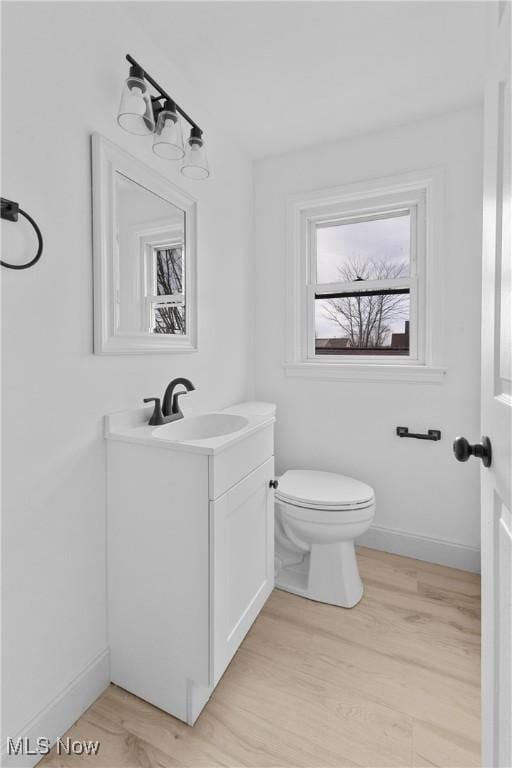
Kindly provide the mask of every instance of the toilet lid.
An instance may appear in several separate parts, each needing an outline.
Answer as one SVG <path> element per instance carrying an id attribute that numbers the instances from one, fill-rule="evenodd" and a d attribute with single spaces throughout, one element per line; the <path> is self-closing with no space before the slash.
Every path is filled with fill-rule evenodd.
<path id="1" fill-rule="evenodd" d="M 324 508 L 340 508 L 372 501 L 374 497 L 373 489 L 367 484 L 344 475 L 326 472 L 309 470 L 287 470 L 279 479 L 279 484 L 276 497 L 296 505 Z"/>

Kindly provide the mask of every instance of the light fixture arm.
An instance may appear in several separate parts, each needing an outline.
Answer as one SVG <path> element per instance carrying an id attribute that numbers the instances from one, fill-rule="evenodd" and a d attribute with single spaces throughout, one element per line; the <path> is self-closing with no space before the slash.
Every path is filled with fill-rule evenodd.
<path id="1" fill-rule="evenodd" d="M 201 135 L 202 131 L 197 124 L 175 101 L 147 72 L 130 54 L 126 54 L 126 59 L 131 65 L 138 68 L 142 73 L 145 79 L 160 95 L 156 97 L 151 97 L 153 102 L 161 100 L 159 99 L 164 99 L 173 103 L 177 112 L 189 123 L 191 127 Z"/>

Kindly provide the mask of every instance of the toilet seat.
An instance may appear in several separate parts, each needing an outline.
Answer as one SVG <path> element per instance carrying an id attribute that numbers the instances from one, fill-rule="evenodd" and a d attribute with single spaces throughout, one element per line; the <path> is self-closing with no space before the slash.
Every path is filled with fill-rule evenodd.
<path id="1" fill-rule="evenodd" d="M 323 511 L 345 511 L 364 509 L 374 505 L 374 493 L 372 488 L 365 483 L 343 475 L 328 472 L 309 470 L 288 470 L 279 479 L 279 486 L 275 496 L 276 500 L 296 508 L 300 508 Z"/>
<path id="2" fill-rule="evenodd" d="M 331 512 L 344 511 L 348 511 L 367 508 L 374 504 L 374 500 L 373 498 L 365 502 L 350 504 L 322 505 L 318 504 L 314 505 L 303 501 L 289 500 L 287 497 L 279 495 L 276 492 L 274 501 L 286 504 L 286 506 L 314 510 Z"/>
<path id="3" fill-rule="evenodd" d="M 372 519 L 375 513 L 375 501 L 373 500 L 363 506 L 343 507 L 333 508 L 335 507 L 323 508 L 293 504 L 282 499 L 276 499 L 276 505 L 285 512 L 287 517 L 299 521 L 331 526 L 336 525 L 349 525 L 356 522 L 357 523 Z"/>

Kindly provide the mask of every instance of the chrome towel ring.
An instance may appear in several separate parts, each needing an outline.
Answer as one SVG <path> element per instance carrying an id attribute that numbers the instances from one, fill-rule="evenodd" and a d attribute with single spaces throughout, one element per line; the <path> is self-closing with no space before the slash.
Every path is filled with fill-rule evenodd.
<path id="1" fill-rule="evenodd" d="M 38 242 L 38 246 L 36 254 L 32 260 L 24 264 L 13 264 L 0 260 L 0 265 L 7 268 L 17 270 L 26 269 L 34 265 L 41 257 L 43 249 L 43 238 L 40 229 L 32 217 L 20 208 L 18 203 L 4 198 L 0 198 L 0 217 L 9 221 L 18 222 L 18 215 L 21 215 L 31 223 L 35 231 Z"/>

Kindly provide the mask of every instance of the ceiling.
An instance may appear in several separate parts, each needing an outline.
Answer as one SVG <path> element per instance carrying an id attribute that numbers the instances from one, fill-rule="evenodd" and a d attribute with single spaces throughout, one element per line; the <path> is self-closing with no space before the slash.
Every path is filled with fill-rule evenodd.
<path id="1" fill-rule="evenodd" d="M 456 108 L 482 99 L 485 55 L 486 2 L 319 1 L 305 2 L 218 2 L 136 2 L 128 4 L 138 23 L 150 28 L 155 44 L 169 53 L 171 59 L 178 62 L 189 80 L 200 87 L 210 105 L 215 105 L 232 137 L 256 158 L 375 130 Z"/>

